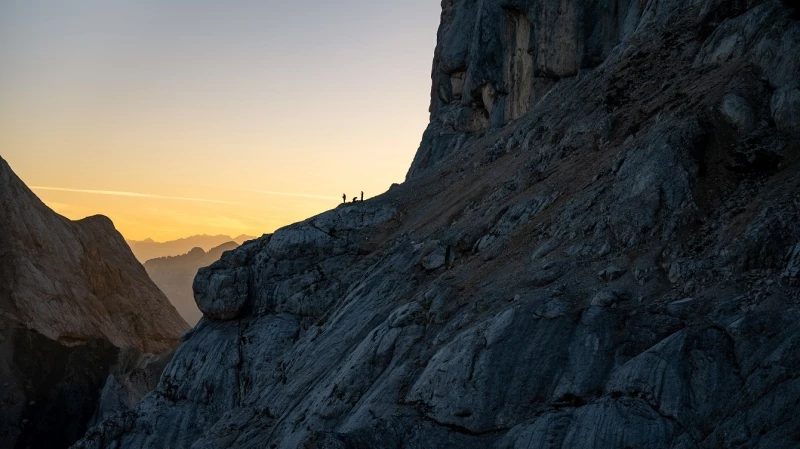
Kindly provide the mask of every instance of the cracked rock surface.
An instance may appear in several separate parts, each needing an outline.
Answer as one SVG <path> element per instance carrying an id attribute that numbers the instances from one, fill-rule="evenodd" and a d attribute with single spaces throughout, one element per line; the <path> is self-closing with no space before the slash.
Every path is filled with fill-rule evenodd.
<path id="1" fill-rule="evenodd" d="M 339 207 L 243 245 L 197 275 L 194 295 L 205 316 L 182 343 L 156 389 L 138 407 L 110 417 L 88 432 L 76 448 L 428 448 L 432 447 L 608 449 L 642 447 L 671 449 L 800 447 L 800 267 L 800 148 L 791 128 L 797 112 L 792 89 L 800 74 L 800 25 L 794 12 L 777 1 L 664 0 L 643 2 L 611 1 L 445 0 L 434 62 L 431 121 L 405 183 L 374 199 Z"/>

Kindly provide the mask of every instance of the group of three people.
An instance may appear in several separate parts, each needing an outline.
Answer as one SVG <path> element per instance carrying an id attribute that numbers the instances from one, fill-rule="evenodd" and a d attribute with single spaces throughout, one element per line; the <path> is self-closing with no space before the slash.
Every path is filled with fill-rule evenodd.
<path id="1" fill-rule="evenodd" d="M 346 194 L 343 193 L 342 197 L 343 201 L 343 203 L 346 203 L 346 198 L 347 200 Z M 364 193 L 365 192 L 361 191 L 360 201 L 363 201 L 364 199 Z M 354 202 L 359 201 L 359 198 L 357 197 L 353 197 L 352 201 Z"/>

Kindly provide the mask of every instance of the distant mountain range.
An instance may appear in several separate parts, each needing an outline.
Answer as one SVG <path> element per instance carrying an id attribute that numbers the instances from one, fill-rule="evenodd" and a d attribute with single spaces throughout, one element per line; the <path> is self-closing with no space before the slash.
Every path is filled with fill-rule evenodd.
<path id="1" fill-rule="evenodd" d="M 137 259 L 142 263 L 152 259 L 170 256 L 184 255 L 194 248 L 200 248 L 207 251 L 228 242 L 234 242 L 240 245 L 245 241 L 255 239 L 255 236 L 242 235 L 235 237 L 231 237 L 227 235 L 197 235 L 171 241 L 163 242 L 157 242 L 149 238 L 142 241 L 126 240 Z"/>
<path id="2" fill-rule="evenodd" d="M 202 312 L 198 309 L 194 300 L 192 285 L 195 276 L 199 268 L 207 266 L 218 260 L 223 252 L 237 248 L 241 243 L 230 241 L 206 251 L 202 248 L 196 247 L 185 254 L 177 256 L 169 256 L 149 260 L 144 263 L 144 267 L 152 280 L 166 295 L 184 319 L 191 325 L 195 325 L 202 316 Z"/>

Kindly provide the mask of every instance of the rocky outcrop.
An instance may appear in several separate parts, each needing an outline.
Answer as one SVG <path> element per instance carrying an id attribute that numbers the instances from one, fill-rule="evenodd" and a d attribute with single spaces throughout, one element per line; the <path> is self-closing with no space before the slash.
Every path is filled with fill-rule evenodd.
<path id="1" fill-rule="evenodd" d="M 187 253 L 182 255 L 157 258 L 146 261 L 143 265 L 149 276 L 158 287 L 169 299 L 184 319 L 191 325 L 196 324 L 202 316 L 194 300 L 192 286 L 194 278 L 200 268 L 207 266 L 220 259 L 221 255 L 225 252 L 236 248 L 239 244 L 231 241 L 205 251 L 198 246 Z"/>
<path id="2" fill-rule="evenodd" d="M 618 3 L 446 0 L 434 63 L 432 120 L 406 182 L 371 200 L 345 205 L 246 244 L 197 274 L 194 296 L 205 316 L 178 350 L 156 389 L 136 409 L 111 417 L 90 431 L 76 448 L 385 448 L 474 447 L 483 448 L 647 448 L 798 447 L 800 385 L 798 253 L 800 238 L 800 148 L 779 117 L 792 117 L 792 102 L 772 99 L 800 74 L 800 24 L 780 2 L 661 1 Z"/>
<path id="3" fill-rule="evenodd" d="M 4 160 L 0 161 L 0 314 L 0 447 L 35 448 L 66 448 L 81 437 L 98 409 L 101 391 L 112 382 L 124 382 L 119 390 L 125 397 L 124 405 L 131 406 L 154 387 L 160 372 L 145 376 L 138 374 L 146 370 L 135 365 L 148 365 L 149 353 L 165 353 L 177 346 L 181 333 L 187 326 L 164 296 L 150 280 L 110 221 L 104 217 L 96 216 L 73 222 L 52 212 L 16 177 Z"/>
<path id="4" fill-rule="evenodd" d="M 771 104 L 772 117 L 776 124 L 776 126 L 779 130 L 796 138 L 800 135 L 800 89 L 791 84 L 787 84 L 778 89 L 773 96 Z"/>

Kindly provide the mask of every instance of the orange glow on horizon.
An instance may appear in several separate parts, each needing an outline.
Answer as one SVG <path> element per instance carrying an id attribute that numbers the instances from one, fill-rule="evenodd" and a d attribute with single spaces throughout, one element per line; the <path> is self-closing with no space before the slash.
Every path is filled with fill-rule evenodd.
<path id="1" fill-rule="evenodd" d="M 109 217 L 127 239 L 169 240 L 199 234 L 260 235 L 337 206 L 343 192 L 350 198 L 364 190 L 365 197 L 376 196 L 404 178 L 428 121 L 431 62 L 441 6 L 428 0 L 392 3 L 357 0 L 343 3 L 251 2 L 120 2 L 44 0 L 40 2 L 0 2 L 0 118 L 0 154 L 23 181 L 52 209 L 73 220 L 100 213 Z"/>
<path id="2" fill-rule="evenodd" d="M 284 225 L 302 220 L 334 207 L 341 202 L 341 198 L 327 198 L 321 195 L 274 192 L 265 195 L 257 192 L 226 192 L 238 196 L 235 201 L 215 199 L 171 197 L 133 192 L 116 192 L 55 188 L 32 186 L 32 190 L 54 211 L 72 220 L 76 220 L 97 214 L 105 215 L 112 219 L 116 227 L 127 239 L 142 240 L 149 238 L 158 241 L 167 241 L 198 234 L 225 234 L 235 237 L 242 234 L 257 236 L 271 232 Z M 280 215 L 273 214 L 275 210 L 282 211 Z"/>

